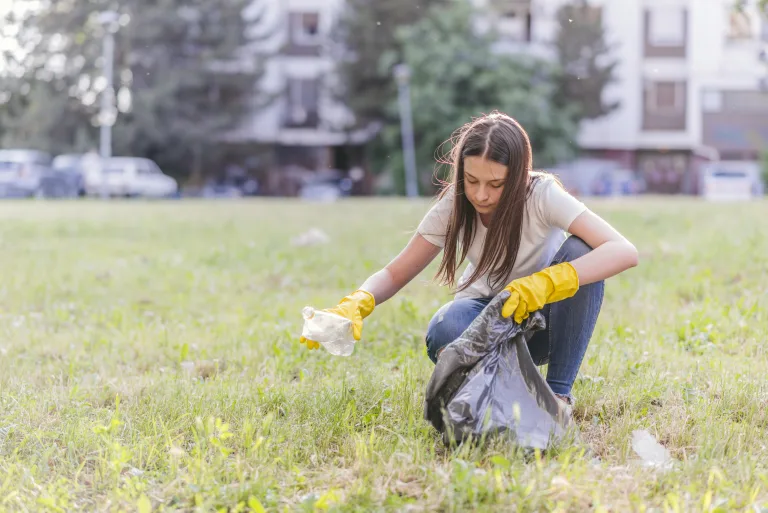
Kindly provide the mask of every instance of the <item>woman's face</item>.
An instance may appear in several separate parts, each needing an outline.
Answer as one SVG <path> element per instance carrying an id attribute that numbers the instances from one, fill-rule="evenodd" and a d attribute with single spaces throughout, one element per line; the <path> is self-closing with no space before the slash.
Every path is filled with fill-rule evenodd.
<path id="1" fill-rule="evenodd" d="M 497 206 L 503 190 L 507 174 L 507 166 L 476 156 L 464 158 L 464 190 L 468 199 L 480 215 L 488 215 L 493 213 Z"/>

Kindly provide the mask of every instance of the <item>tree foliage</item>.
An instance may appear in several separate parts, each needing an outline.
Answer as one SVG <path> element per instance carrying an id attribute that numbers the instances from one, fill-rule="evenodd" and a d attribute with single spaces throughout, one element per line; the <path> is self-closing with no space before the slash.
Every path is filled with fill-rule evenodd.
<path id="1" fill-rule="evenodd" d="M 385 108 L 386 100 L 394 97 L 396 93 L 391 68 L 379 66 L 383 54 L 391 53 L 402 56 L 402 43 L 396 36 L 398 29 L 418 23 L 434 7 L 445 7 L 449 0 L 386 0 L 347 0 L 334 32 L 334 41 L 338 50 L 336 54 L 342 87 L 338 94 L 354 113 L 358 126 L 366 126 L 372 122 L 376 123 L 392 115 Z"/>
<path id="2" fill-rule="evenodd" d="M 560 105 L 578 106 L 583 119 L 592 119 L 604 116 L 621 106 L 617 101 L 605 103 L 603 95 L 606 86 L 616 80 L 616 68 L 619 62 L 611 57 L 612 48 L 607 43 L 600 8 L 592 6 L 585 0 L 576 0 L 561 6 L 556 13 L 559 28 L 555 43 L 558 62 L 562 71 L 558 83 L 559 94 L 557 98 Z"/>
<path id="3" fill-rule="evenodd" d="M 118 110 L 113 129 L 113 154 L 153 157 L 160 165 L 183 177 L 215 152 L 217 135 L 237 125 L 254 107 L 255 84 L 261 75 L 266 57 L 253 50 L 266 35 L 259 5 L 247 0 L 221 0 L 214 2 L 203 0 L 125 0 L 118 4 L 110 0 L 48 0 L 19 19 L 8 20 L 19 28 L 17 40 L 24 51 L 6 55 L 7 67 L 2 83 L 11 94 L 0 110 L 0 122 L 6 127 L 4 144 L 31 145 L 50 151 L 80 151 L 98 147 L 99 108 L 101 95 L 108 93 L 102 74 L 102 52 L 105 28 L 99 16 L 107 10 L 118 14 L 113 77 Z"/>
<path id="4" fill-rule="evenodd" d="M 478 115 L 496 110 L 502 111 L 517 119 L 528 132 L 532 142 L 536 167 L 546 166 L 573 156 L 578 119 L 574 108 L 559 107 L 556 98 L 560 76 L 556 65 L 528 56 L 514 56 L 492 52 L 493 37 L 474 30 L 472 8 L 461 0 L 453 0 L 449 9 L 435 8 L 417 24 L 398 31 L 397 39 L 402 47 L 403 60 L 412 70 L 411 91 L 417 160 L 423 192 L 434 174 L 436 159 L 450 149 L 440 145 L 449 138 L 454 130 Z M 387 123 L 381 135 L 388 150 L 382 164 L 390 169 L 398 179 L 403 175 L 399 123 Z M 380 68 L 389 68 L 400 56 L 395 52 L 389 52 L 381 58 Z M 397 100 L 393 99 L 386 105 L 390 115 L 396 118 Z"/>

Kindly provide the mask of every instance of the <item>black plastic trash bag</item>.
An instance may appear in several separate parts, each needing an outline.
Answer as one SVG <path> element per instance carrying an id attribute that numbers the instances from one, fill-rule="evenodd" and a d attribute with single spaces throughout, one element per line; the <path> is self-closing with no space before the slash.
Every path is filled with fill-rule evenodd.
<path id="1" fill-rule="evenodd" d="M 511 318 L 506 319 L 501 316 L 501 308 L 511 293 L 504 291 L 493 299 L 462 335 L 450 344 L 441 352 L 427 387 L 425 402 L 425 418 L 443 435 L 444 443 L 463 442 L 469 436 L 478 439 L 484 435 L 509 435 L 522 448 L 543 450 L 566 435 L 573 423 L 564 403 L 557 399 L 531 358 L 527 344 L 533 333 L 545 328 L 545 317 L 539 312 L 534 313 L 520 325 Z"/>

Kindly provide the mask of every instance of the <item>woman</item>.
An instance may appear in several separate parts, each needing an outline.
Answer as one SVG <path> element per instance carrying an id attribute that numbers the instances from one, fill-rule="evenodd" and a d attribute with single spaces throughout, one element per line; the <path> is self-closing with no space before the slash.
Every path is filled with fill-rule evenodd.
<path id="1" fill-rule="evenodd" d="M 367 279 L 358 290 L 343 299 L 338 306 L 329 310 L 352 320 L 355 340 L 360 340 L 363 320 L 379 305 L 392 297 L 423 270 L 442 251 L 443 257 L 437 274 L 443 283 L 457 288 L 454 300 L 437 311 L 428 326 L 426 337 L 427 354 L 436 363 L 442 349 L 458 337 L 480 313 L 495 295 L 505 289 L 512 293 L 502 308 L 502 316 L 521 322 L 534 311 L 543 310 L 548 328 L 532 335 L 528 347 L 536 365 L 549 364 L 546 379 L 553 392 L 570 406 L 573 402 L 571 390 L 594 329 L 603 298 L 604 280 L 638 264 L 637 249 L 612 227 L 563 189 L 554 176 L 532 171 L 532 151 L 527 133 L 515 120 L 501 113 L 494 112 L 474 120 L 457 131 L 451 155 L 452 179 L 420 224 L 416 233 L 402 252 L 387 266 Z M 456 271 L 465 259 L 470 260 L 467 268 L 456 284 Z M 320 344 L 301 338 L 308 348 L 316 349 Z"/>

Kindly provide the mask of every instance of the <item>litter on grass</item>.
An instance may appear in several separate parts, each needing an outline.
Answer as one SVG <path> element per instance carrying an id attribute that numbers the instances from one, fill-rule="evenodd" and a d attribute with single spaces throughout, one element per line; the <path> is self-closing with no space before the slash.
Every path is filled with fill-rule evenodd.
<path id="1" fill-rule="evenodd" d="M 330 238 L 326 233 L 319 229 L 315 228 L 311 228 L 306 232 L 293 238 L 291 242 L 295 246 L 302 247 L 320 245 L 326 244 L 330 242 Z"/>
<path id="2" fill-rule="evenodd" d="M 671 467 L 673 462 L 672 458 L 668 450 L 657 441 L 655 437 L 646 430 L 635 430 L 632 434 L 632 447 L 635 452 L 641 459 L 645 465 L 650 467 L 666 469 Z"/>

